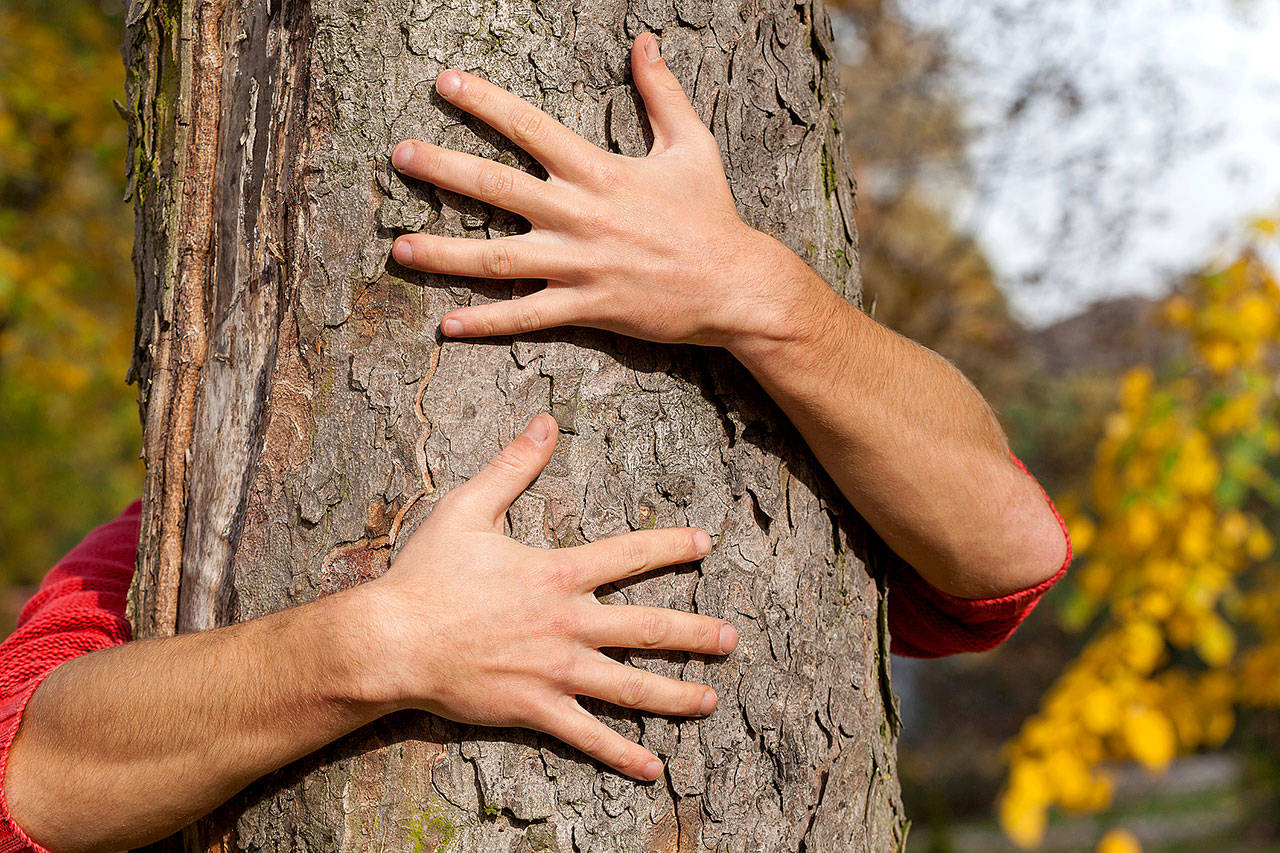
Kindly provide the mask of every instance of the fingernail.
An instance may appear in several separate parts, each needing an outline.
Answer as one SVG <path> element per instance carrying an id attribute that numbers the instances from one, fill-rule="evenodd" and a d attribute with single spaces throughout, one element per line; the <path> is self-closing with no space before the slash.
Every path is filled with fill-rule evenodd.
<path id="1" fill-rule="evenodd" d="M 657 37 L 650 33 L 644 48 L 647 59 L 652 62 L 657 61 L 660 55 L 659 43 Z"/>
<path id="2" fill-rule="evenodd" d="M 531 438 L 540 443 L 546 441 L 550 434 L 550 427 L 547 417 L 540 415 L 533 420 L 529 426 L 528 431 Z"/>
<path id="3" fill-rule="evenodd" d="M 719 640 L 721 653 L 728 653 L 734 650 L 738 643 L 738 635 L 736 629 L 731 625 L 726 623 L 721 627 Z"/>
<path id="4" fill-rule="evenodd" d="M 709 689 L 705 691 L 700 707 L 700 714 L 705 715 L 709 714 L 714 710 L 718 703 L 718 698 L 715 691 Z"/>
<path id="5" fill-rule="evenodd" d="M 462 79 L 460 73 L 454 70 L 450 69 L 440 75 L 437 80 L 437 89 L 444 97 L 451 97 L 456 95 L 462 88 Z"/>
<path id="6" fill-rule="evenodd" d="M 707 533 L 701 530 L 695 530 L 693 536 L 696 552 L 699 556 L 704 556 L 710 552 L 712 545 L 711 539 Z"/>
<path id="7" fill-rule="evenodd" d="M 395 168 L 401 171 L 406 170 L 411 164 L 414 154 L 415 146 L 412 141 L 404 141 L 395 148 L 392 155 L 392 163 Z"/>
<path id="8" fill-rule="evenodd" d="M 655 780 L 661 776 L 663 769 L 661 762 L 653 760 L 646 764 L 642 771 L 642 775 L 649 780 Z"/>
<path id="9" fill-rule="evenodd" d="M 414 258 L 414 253 L 409 241 L 401 239 L 395 242 L 393 248 L 393 256 L 398 263 L 405 266 L 412 265 Z"/>
<path id="10" fill-rule="evenodd" d="M 442 330 L 446 335 L 455 336 L 462 334 L 463 327 L 461 321 L 455 318 L 450 317 L 443 320 L 441 326 Z"/>

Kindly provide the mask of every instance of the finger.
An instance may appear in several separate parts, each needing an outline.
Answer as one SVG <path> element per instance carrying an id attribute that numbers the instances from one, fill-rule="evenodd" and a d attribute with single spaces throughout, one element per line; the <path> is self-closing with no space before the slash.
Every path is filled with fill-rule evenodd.
<path id="1" fill-rule="evenodd" d="M 670 528 L 636 531 L 565 550 L 561 554 L 582 569 L 585 587 L 592 590 L 604 584 L 667 566 L 694 561 L 705 556 L 711 549 L 711 539 L 704 531 L 693 528 Z"/>
<path id="2" fill-rule="evenodd" d="M 526 296 L 488 304 L 458 309 L 442 317 L 441 328 L 446 335 L 453 337 L 480 337 L 517 334 L 558 326 L 579 324 L 584 318 L 581 296 L 568 287 L 551 286 Z"/>
<path id="3" fill-rule="evenodd" d="M 730 653 L 736 646 L 738 641 L 737 631 L 722 619 L 657 607 L 614 605 L 598 608 L 583 637 L 597 647 L 665 649 L 718 655 Z"/>
<path id="4" fill-rule="evenodd" d="M 440 94 L 453 104 L 486 122 L 538 160 L 550 173 L 564 177 L 583 174 L 584 167 L 604 155 L 601 150 L 543 112 L 517 96 L 474 75 L 454 69 L 448 69 L 437 78 L 436 87 Z"/>
<path id="5" fill-rule="evenodd" d="M 543 221 L 551 214 L 553 189 L 549 184 L 525 172 L 494 161 L 415 140 L 406 140 L 398 145 L 392 153 L 392 162 L 396 169 L 409 176 L 511 211 L 531 220 Z"/>
<path id="6" fill-rule="evenodd" d="M 620 706 L 664 715 L 687 716 L 704 716 L 712 712 L 718 703 L 718 698 L 714 690 L 705 685 L 681 681 L 622 664 L 600 654 L 597 662 L 583 666 L 574 690 L 578 694 L 594 697 Z"/>
<path id="7" fill-rule="evenodd" d="M 564 709 L 555 715 L 543 730 L 604 764 L 632 778 L 647 781 L 657 779 L 662 773 L 662 763 L 648 750 L 614 731 L 579 705 L 576 700 L 569 699 Z"/>
<path id="8" fill-rule="evenodd" d="M 397 238 L 393 247 L 393 257 L 401 266 L 426 272 L 495 279 L 529 278 L 540 279 L 554 278 L 563 274 L 566 268 L 564 262 L 551 247 L 521 239 L 524 235 L 489 239 L 444 237 L 435 235 L 409 234 Z"/>
<path id="9" fill-rule="evenodd" d="M 656 153 L 682 139 L 695 134 L 706 134 L 707 130 L 679 83 L 661 57 L 658 39 L 651 32 L 638 36 L 633 45 L 631 57 L 633 77 L 643 99 L 655 140 L 652 151 Z"/>
<path id="10" fill-rule="evenodd" d="M 540 414 L 532 420 L 523 433 L 509 444 L 478 473 L 465 484 L 454 491 L 453 503 L 465 512 L 478 514 L 484 521 L 497 526 L 512 503 L 533 481 L 545 467 L 554 450 L 557 427 L 555 420 L 548 414 Z"/>

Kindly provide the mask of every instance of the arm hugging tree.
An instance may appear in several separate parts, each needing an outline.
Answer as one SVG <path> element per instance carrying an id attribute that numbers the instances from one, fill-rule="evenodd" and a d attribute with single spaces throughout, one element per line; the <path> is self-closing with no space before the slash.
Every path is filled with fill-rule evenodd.
<path id="1" fill-rule="evenodd" d="M 718 143 L 738 211 L 749 224 L 780 238 L 853 301 L 858 297 L 851 182 L 841 144 L 829 21 L 820 3 L 449 3 L 436 0 L 133 0 L 127 43 L 140 302 L 135 370 L 142 391 L 148 476 L 132 616 L 138 636 L 165 636 L 245 621 L 378 577 L 442 493 L 461 483 L 540 410 L 554 413 L 564 434 L 547 470 L 509 512 L 510 535 L 530 545 L 567 546 L 652 527 L 692 525 L 711 532 L 716 547 L 694 570 L 617 584 L 604 600 L 696 610 L 732 620 L 742 641 L 728 661 L 680 654 L 630 654 L 637 667 L 712 684 L 721 700 L 713 716 L 697 722 L 634 714 L 587 700 L 593 712 L 667 761 L 658 785 L 634 785 L 545 736 L 456 725 L 416 711 L 390 716 L 258 782 L 185 836 L 187 849 L 210 849 L 225 841 L 261 849 L 454 849 L 889 850 L 901 831 L 881 597 L 864 567 L 870 536 L 747 371 L 721 350 L 657 346 L 583 329 L 479 340 L 441 339 L 437 325 L 448 311 L 523 291 L 523 284 L 415 273 L 389 259 L 393 237 L 406 232 L 494 238 L 520 230 L 518 218 L 443 189 L 400 179 L 387 158 L 400 139 L 415 138 L 542 172 L 524 152 L 438 97 L 432 83 L 446 66 L 472 70 L 525 97 L 592 142 L 625 155 L 644 155 L 652 138 L 629 74 L 629 42 L 645 29 L 661 32 L 663 53 Z"/>

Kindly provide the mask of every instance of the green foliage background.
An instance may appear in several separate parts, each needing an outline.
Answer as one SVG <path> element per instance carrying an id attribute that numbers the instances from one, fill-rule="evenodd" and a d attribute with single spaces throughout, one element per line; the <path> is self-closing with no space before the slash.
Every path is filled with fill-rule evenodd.
<path id="1" fill-rule="evenodd" d="M 0 0 L 0 458 L 0 586 L 24 587 L 37 583 L 50 566 L 91 527 L 110 518 L 140 493 L 143 470 L 138 458 L 140 431 L 134 391 L 124 381 L 131 351 L 135 293 L 129 255 L 133 235 L 132 210 L 123 198 L 126 129 L 112 102 L 123 97 L 123 72 L 119 49 L 124 24 L 119 6 L 88 0 Z M 13 602 L 0 609 L 0 633 L 12 628 Z"/>

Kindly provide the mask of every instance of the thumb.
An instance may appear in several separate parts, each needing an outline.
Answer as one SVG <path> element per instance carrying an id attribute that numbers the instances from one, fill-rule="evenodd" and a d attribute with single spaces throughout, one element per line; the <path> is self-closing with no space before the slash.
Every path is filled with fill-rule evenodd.
<path id="1" fill-rule="evenodd" d="M 642 33 L 634 42 L 631 57 L 633 77 L 643 99 L 655 140 L 653 154 L 684 138 L 707 131 L 678 81 L 661 58 L 658 39 L 651 33 Z"/>
<path id="2" fill-rule="evenodd" d="M 456 494 L 455 505 L 465 513 L 478 515 L 487 524 L 500 525 L 504 515 L 514 501 L 540 474 L 550 459 L 556 443 L 557 424 L 549 414 L 541 414 L 533 419 L 522 434 L 509 444 L 467 483 L 455 490 Z"/>

